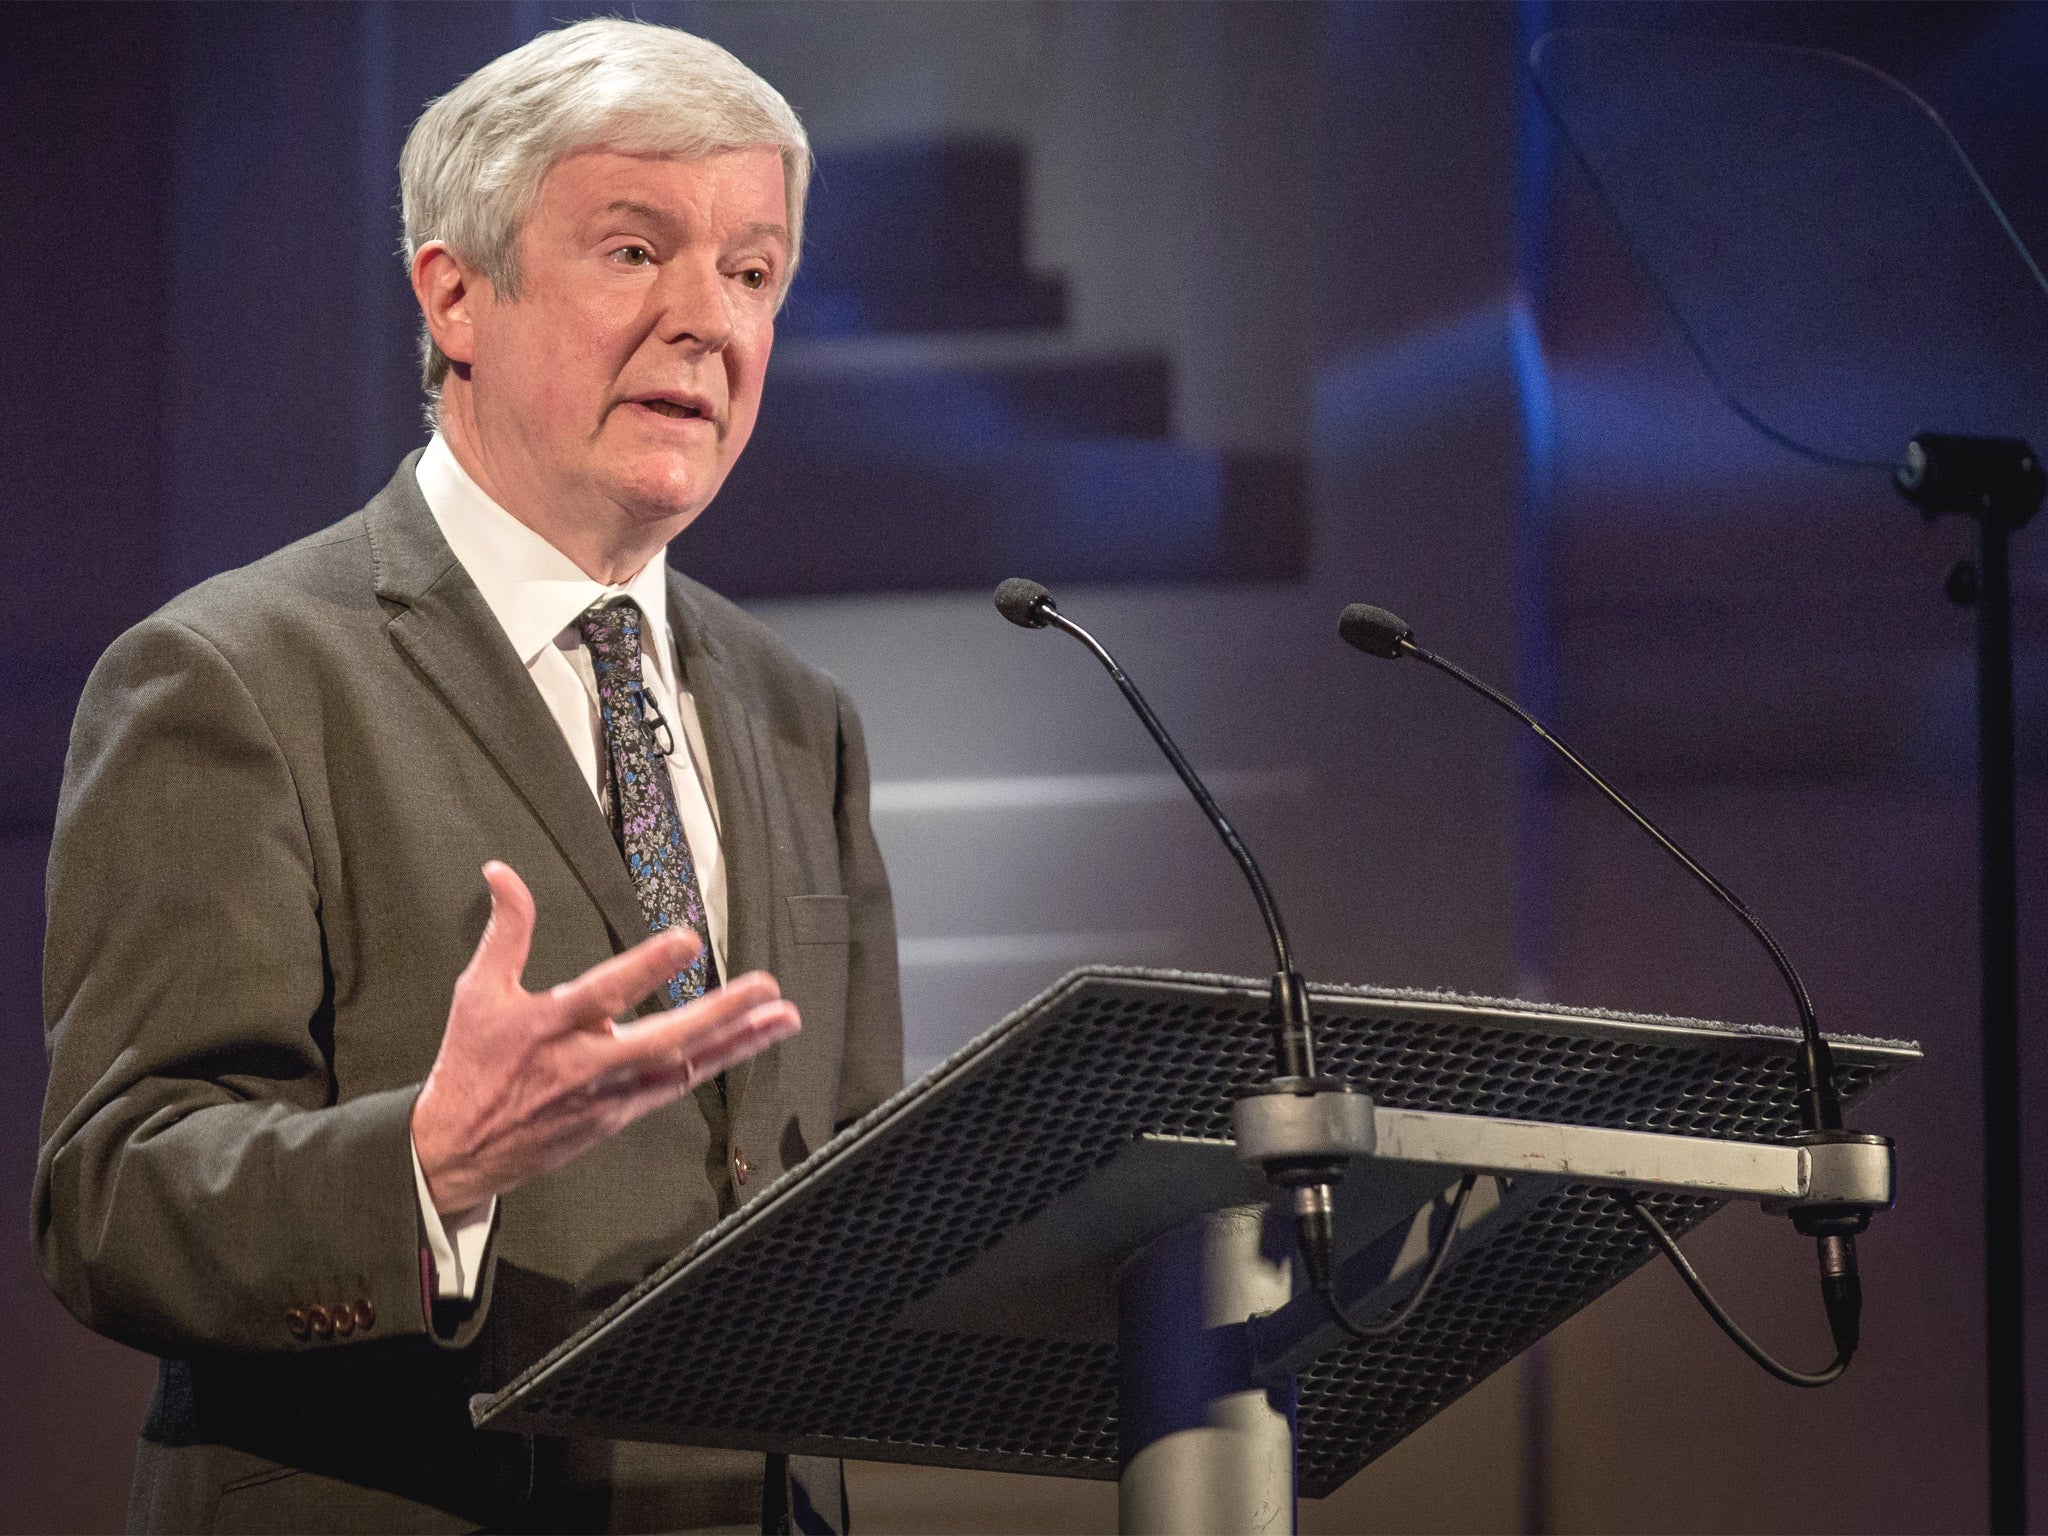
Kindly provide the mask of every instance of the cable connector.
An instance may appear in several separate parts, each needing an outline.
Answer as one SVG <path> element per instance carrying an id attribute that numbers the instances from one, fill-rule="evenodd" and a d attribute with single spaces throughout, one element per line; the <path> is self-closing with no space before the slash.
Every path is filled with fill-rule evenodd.
<path id="1" fill-rule="evenodd" d="M 1378 1145 L 1374 1100 L 1338 1081 L 1308 1077 L 1278 1078 L 1236 1102 L 1233 1110 L 1234 1132 L 1240 1160 L 1260 1167 L 1271 1185 L 1290 1191 L 1298 1246 L 1307 1283 L 1341 1331 L 1357 1341 L 1382 1338 L 1405 1325 L 1422 1303 L 1445 1266 L 1477 1176 L 1468 1172 L 1462 1180 L 1415 1289 L 1394 1313 L 1371 1324 L 1356 1324 L 1345 1312 L 1336 1288 L 1333 1191 L 1351 1157 L 1372 1155 Z"/>
<path id="2" fill-rule="evenodd" d="M 1235 1102 L 1232 1127 L 1240 1161 L 1260 1167 L 1269 1185 L 1291 1191 L 1298 1247 L 1306 1276 L 1317 1296 L 1334 1297 L 1334 1257 L 1333 1186 L 1341 1180 L 1351 1157 L 1370 1155 L 1378 1145 L 1374 1101 L 1339 1081 L 1305 1076 L 1279 1077 Z"/>
<path id="3" fill-rule="evenodd" d="M 1838 1357 L 1845 1362 L 1852 1358 L 1860 1341 L 1860 1320 L 1862 1297 L 1854 1237 L 1845 1235 L 1829 1235 L 1816 1239 L 1821 1275 L 1822 1295 L 1831 1335 Z"/>

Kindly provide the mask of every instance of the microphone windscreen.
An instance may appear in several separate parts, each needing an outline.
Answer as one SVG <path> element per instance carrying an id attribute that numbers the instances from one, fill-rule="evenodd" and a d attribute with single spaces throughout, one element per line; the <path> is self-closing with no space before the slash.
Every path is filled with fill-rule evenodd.
<path id="1" fill-rule="evenodd" d="M 1388 659 L 1398 659 L 1401 653 L 1401 643 L 1412 636 L 1412 630 L 1403 620 L 1384 609 L 1369 604 L 1352 604 L 1345 608 L 1340 618 L 1339 633 L 1345 642 L 1365 653 Z"/>
<path id="2" fill-rule="evenodd" d="M 1020 627 L 1043 628 L 1048 622 L 1042 610 L 1056 607 L 1049 590 L 1039 583 L 1023 578 L 1012 577 L 1001 582 L 994 592 L 995 605 L 1005 618 Z"/>

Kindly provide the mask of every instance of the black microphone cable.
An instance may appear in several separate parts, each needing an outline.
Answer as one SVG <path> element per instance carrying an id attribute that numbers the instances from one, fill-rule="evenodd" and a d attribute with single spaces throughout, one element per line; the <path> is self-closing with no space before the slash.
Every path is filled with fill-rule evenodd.
<path id="1" fill-rule="evenodd" d="M 1860 1319 L 1852 1319 L 1846 1341 L 1837 1333 L 1835 1360 L 1818 1372 L 1803 1372 L 1777 1361 L 1748 1335 L 1710 1292 L 1671 1234 L 1633 1191 L 1621 1190 L 1614 1196 L 1661 1248 L 1698 1302 L 1722 1331 L 1760 1367 L 1779 1380 L 1795 1387 L 1816 1388 L 1830 1385 L 1846 1371 L 1857 1345 L 1856 1329 Z M 1833 1330 L 1835 1308 L 1829 1308 L 1830 1325 Z M 1860 1314 L 1860 1298 L 1855 1311 Z"/>
<path id="2" fill-rule="evenodd" d="M 1309 1246 L 1304 1244 L 1304 1261 L 1311 1287 L 1331 1318 L 1345 1335 L 1362 1342 L 1371 1342 L 1391 1335 L 1401 1329 L 1422 1305 L 1445 1266 L 1479 1175 L 1467 1172 L 1455 1189 L 1442 1230 L 1433 1242 L 1416 1286 L 1399 1306 L 1371 1323 L 1359 1324 L 1348 1316 L 1337 1294 L 1334 1273 L 1326 1263 L 1319 1265 Z"/>
<path id="3" fill-rule="evenodd" d="M 1450 661 L 1416 644 L 1410 626 L 1389 611 L 1365 603 L 1345 607 L 1339 622 L 1340 637 L 1359 651 L 1386 659 L 1411 656 L 1439 670 L 1521 721 L 1718 898 L 1761 943 L 1791 992 L 1800 1020 L 1801 1043 L 1794 1066 L 1801 1117 L 1810 1141 L 1842 1136 L 1841 1108 L 1829 1048 L 1820 1033 L 1809 994 L 1785 951 L 1733 891 L 1700 865 L 1620 793 L 1514 701 Z M 1823 1387 L 1842 1376 L 1860 1340 L 1861 1291 L 1854 1237 L 1867 1226 L 1867 1211 L 1793 1211 L 1794 1227 L 1816 1240 L 1823 1299 L 1837 1358 L 1820 1372 L 1802 1372 L 1779 1363 L 1751 1339 L 1713 1297 L 1666 1228 L 1632 1191 L 1621 1191 L 1615 1199 L 1665 1253 L 1696 1298 L 1733 1342 L 1775 1378 L 1798 1387 Z"/>

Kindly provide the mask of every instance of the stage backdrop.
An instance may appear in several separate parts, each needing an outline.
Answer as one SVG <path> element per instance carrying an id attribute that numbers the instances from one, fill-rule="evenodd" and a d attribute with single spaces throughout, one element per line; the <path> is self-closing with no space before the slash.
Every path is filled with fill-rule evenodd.
<path id="1" fill-rule="evenodd" d="M 1924 527 L 1879 484 L 1824 475 L 1757 439 L 1716 400 L 1530 100 L 1518 63 L 1545 28 L 1586 21 L 1839 47 L 1894 72 L 1944 111 L 2037 252 L 2048 247 L 2048 9 L 2014 6 L 640 4 L 636 13 L 720 39 L 782 87 L 814 132 L 821 162 L 811 248 L 784 317 L 761 430 L 720 501 L 674 548 L 676 562 L 744 599 L 859 698 L 877 766 L 876 820 L 899 895 L 912 1070 L 921 1070 L 1060 972 L 1087 959 L 1261 970 L 1253 912 L 1222 853 L 1088 657 L 1000 623 L 985 590 L 1006 574 L 1035 575 L 1120 652 L 1268 863 L 1311 974 L 1784 1022 L 1788 1007 L 1741 934 L 1609 810 L 1554 778 L 1501 721 L 1420 671 L 1368 664 L 1334 640 L 1344 602 L 1381 601 L 1480 674 L 1517 686 L 1752 901 L 1800 957 L 1830 1027 L 1922 1038 L 1930 1060 L 1867 1112 L 1903 1143 L 1902 1206 L 1864 1244 L 1871 1299 L 1864 1357 L 1837 1391 L 1791 1394 L 1742 1362 L 1661 1271 L 1627 1284 L 1302 1520 L 1314 1530 L 1977 1529 L 1982 1511 L 1968 619 L 1939 594 L 1961 530 Z M 422 440 L 411 303 L 397 256 L 395 155 L 419 106 L 479 64 L 589 5 L 214 5 L 1 9 L 0 511 L 15 594 L 0 618 L 0 1187 L 24 1218 L 43 1075 L 38 972 L 42 871 L 71 707 L 97 654 L 178 589 L 345 516 Z M 106 1529 L 119 1522 L 150 1362 L 83 1332 L 53 1304 L 20 1242 L 0 1250 L 0 1444 L 12 1473 L 0 1530 Z M 867 1530 L 1107 1529 L 1111 1491 L 1030 1480 L 857 1467 L 853 1488 Z M 2042 1038 L 2044 687 L 2048 533 L 2019 539 L 2026 1023 Z M 1695 1242 L 1717 1286 L 1785 1350 L 1821 1350 L 1804 1246 L 1755 1214 L 1727 1214 Z M 2035 1425 L 2048 1425 L 2048 1243 L 2033 1247 Z M 2035 1212 L 2048 1168 L 2030 1125 Z"/>

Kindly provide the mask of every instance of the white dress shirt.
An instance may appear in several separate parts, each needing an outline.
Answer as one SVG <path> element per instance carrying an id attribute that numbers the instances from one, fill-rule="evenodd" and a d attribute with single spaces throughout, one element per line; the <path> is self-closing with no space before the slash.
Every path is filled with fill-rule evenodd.
<path id="1" fill-rule="evenodd" d="M 662 715 L 676 730 L 675 749 L 667 758 L 674 796 L 702 895 L 714 958 L 725 975 L 726 877 L 700 720 L 691 691 L 684 685 L 670 626 L 665 558 L 656 557 L 624 585 L 610 587 L 591 578 L 544 538 L 499 506 L 475 483 L 437 432 L 415 466 L 417 483 L 438 527 L 505 633 L 568 744 L 594 797 L 605 802 L 604 745 L 593 665 L 575 622 L 586 609 L 620 595 L 632 597 L 642 611 L 643 682 Z M 443 1219 L 435 1210 L 415 1149 L 413 1161 L 421 1217 L 434 1266 L 437 1298 L 473 1300 L 497 1202 Z"/>

